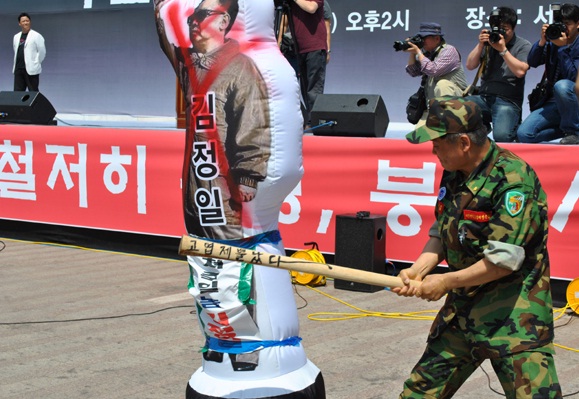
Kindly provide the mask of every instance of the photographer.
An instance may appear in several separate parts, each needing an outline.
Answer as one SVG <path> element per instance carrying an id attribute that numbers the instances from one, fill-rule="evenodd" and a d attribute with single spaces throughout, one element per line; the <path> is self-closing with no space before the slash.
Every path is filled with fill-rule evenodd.
<path id="1" fill-rule="evenodd" d="M 411 39 L 406 40 L 401 47 L 396 45 L 400 42 L 395 43 L 395 50 L 403 50 L 411 55 L 405 70 L 411 77 L 426 76 L 425 91 L 427 104 L 431 98 L 446 96 L 461 96 L 467 85 L 466 77 L 462 67 L 460 54 L 455 47 L 445 43 L 441 27 L 438 23 L 421 23 L 419 32 Z M 425 123 L 427 113 L 426 109 L 417 126 Z"/>
<path id="2" fill-rule="evenodd" d="M 547 80 L 552 83 L 551 95 L 543 105 L 531 113 L 520 126 L 517 133 L 520 142 L 533 143 L 553 140 L 562 137 L 560 144 L 579 144 L 579 105 L 575 91 L 575 81 L 577 77 L 579 58 L 579 40 L 577 40 L 579 25 L 579 7 L 573 4 L 552 4 L 552 10 L 554 23 L 550 25 L 544 24 L 541 29 L 541 38 L 533 46 L 528 57 L 528 62 L 531 67 L 536 67 L 545 64 Z"/>
<path id="3" fill-rule="evenodd" d="M 323 94 L 324 89 L 328 48 L 326 25 L 324 19 L 324 0 L 294 0 L 289 2 L 295 37 L 293 39 L 296 41 L 298 52 L 299 71 L 301 92 L 306 109 L 304 120 L 306 129 L 310 123 L 310 114 L 316 99 L 319 94 Z"/>
<path id="4" fill-rule="evenodd" d="M 478 95 L 468 97 L 468 100 L 476 102 L 482 110 L 484 124 L 490 129 L 492 121 L 493 138 L 497 142 L 513 142 L 516 137 L 517 127 L 521 121 L 522 106 L 524 95 L 525 76 L 528 69 L 527 59 L 531 46 L 530 42 L 516 35 L 517 16 L 516 11 L 508 7 L 500 7 L 493 11 L 489 20 L 491 30 L 485 29 L 480 32 L 477 44 L 467 58 L 466 65 L 467 70 L 475 70 L 485 59 L 486 65 L 481 76 L 481 87 Z"/>

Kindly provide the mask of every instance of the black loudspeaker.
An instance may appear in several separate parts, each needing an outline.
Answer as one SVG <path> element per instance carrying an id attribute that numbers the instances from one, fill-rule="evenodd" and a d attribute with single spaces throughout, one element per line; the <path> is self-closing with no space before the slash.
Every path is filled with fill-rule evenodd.
<path id="1" fill-rule="evenodd" d="M 335 260 L 336 265 L 382 274 L 386 274 L 385 255 L 385 242 L 386 220 L 385 216 L 369 214 L 365 212 L 359 212 L 355 214 L 336 215 Z M 384 289 L 384 287 L 354 282 L 345 280 L 334 279 L 334 287 L 340 289 L 368 292 L 373 292 Z"/>
<path id="2" fill-rule="evenodd" d="M 328 136 L 369 137 L 384 137 L 389 123 L 389 117 L 384 103 L 380 95 L 326 94 L 317 95 L 311 114 L 311 127 L 327 124 L 327 125 L 313 129 L 313 135 Z"/>
<path id="3" fill-rule="evenodd" d="M 2 91 L 0 94 L 0 123 L 27 124 L 33 124 L 44 125 L 51 124 L 56 114 L 55 109 L 45 96 L 39 92 L 17 91 Z"/>

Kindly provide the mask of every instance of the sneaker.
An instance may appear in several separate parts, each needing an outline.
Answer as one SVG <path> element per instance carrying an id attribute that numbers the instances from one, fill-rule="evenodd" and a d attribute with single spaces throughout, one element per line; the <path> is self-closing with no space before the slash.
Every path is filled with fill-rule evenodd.
<path id="1" fill-rule="evenodd" d="M 579 137 L 577 134 L 571 133 L 566 133 L 564 137 L 560 140 L 560 144 L 567 145 L 574 145 L 579 144 Z"/>

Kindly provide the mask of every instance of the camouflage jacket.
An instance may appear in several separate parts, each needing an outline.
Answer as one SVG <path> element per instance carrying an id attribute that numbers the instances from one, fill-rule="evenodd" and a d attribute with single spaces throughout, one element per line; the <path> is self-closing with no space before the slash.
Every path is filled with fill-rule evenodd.
<path id="1" fill-rule="evenodd" d="M 451 271 L 465 269 L 485 257 L 497 264 L 497 259 L 505 256 L 504 252 L 491 258 L 492 248 L 502 245 L 508 249 L 524 250 L 524 258 L 512 274 L 495 281 L 475 287 L 456 289 L 450 292 L 431 329 L 429 340 L 437 336 L 451 321 L 464 333 L 467 340 L 479 351 L 487 357 L 495 357 L 517 352 L 538 349 L 552 353 L 553 319 L 547 247 L 548 224 L 546 195 L 534 170 L 516 155 L 491 143 L 490 150 L 483 161 L 470 176 L 465 177 L 459 172 L 444 172 L 435 209 L 437 223 L 446 261 Z"/>

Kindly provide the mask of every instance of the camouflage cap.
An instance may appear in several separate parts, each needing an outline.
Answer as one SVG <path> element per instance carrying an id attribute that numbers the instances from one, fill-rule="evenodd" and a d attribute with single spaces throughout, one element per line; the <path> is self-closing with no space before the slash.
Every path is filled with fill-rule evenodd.
<path id="1" fill-rule="evenodd" d="M 472 101 L 468 101 L 461 97 L 440 97 L 430 100 L 427 120 L 426 124 L 407 134 L 406 138 L 410 143 L 415 144 L 422 143 L 454 133 L 466 133 L 478 131 L 480 129 L 486 129 L 482 120 L 482 114 L 478 105 Z"/>

